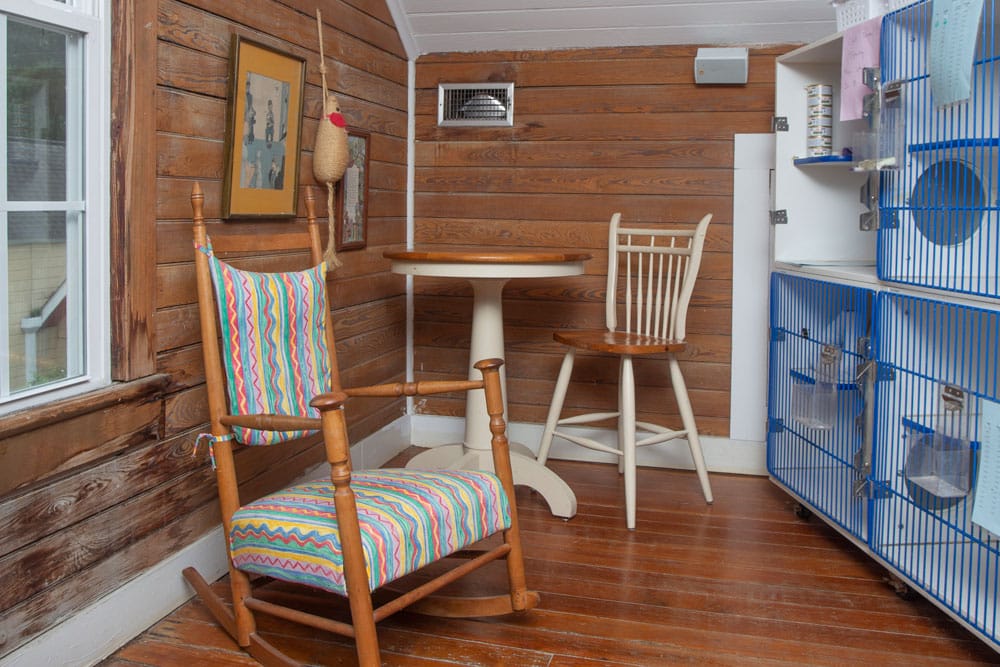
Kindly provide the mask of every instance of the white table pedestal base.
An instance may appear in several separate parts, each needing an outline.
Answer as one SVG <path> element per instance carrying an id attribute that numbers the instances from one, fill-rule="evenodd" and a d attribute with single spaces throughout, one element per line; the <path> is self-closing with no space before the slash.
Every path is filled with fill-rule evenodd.
<path id="1" fill-rule="evenodd" d="M 515 485 L 526 486 L 539 493 L 545 500 L 554 516 L 569 519 L 576 515 L 577 503 L 575 495 L 568 485 L 550 469 L 538 463 L 527 447 L 516 443 L 510 443 L 510 459 Z M 461 444 L 448 444 L 428 449 L 418 454 L 407 463 L 406 468 L 430 469 L 493 470 L 492 450 L 470 449 Z"/>

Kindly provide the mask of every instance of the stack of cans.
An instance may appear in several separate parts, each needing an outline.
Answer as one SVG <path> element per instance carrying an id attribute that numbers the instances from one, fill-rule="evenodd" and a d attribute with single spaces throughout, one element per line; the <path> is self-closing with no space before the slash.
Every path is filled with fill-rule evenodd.
<path id="1" fill-rule="evenodd" d="M 807 106 L 807 156 L 811 157 L 832 155 L 832 113 L 833 109 L 832 94 L 832 85 L 815 83 L 806 86 Z"/>

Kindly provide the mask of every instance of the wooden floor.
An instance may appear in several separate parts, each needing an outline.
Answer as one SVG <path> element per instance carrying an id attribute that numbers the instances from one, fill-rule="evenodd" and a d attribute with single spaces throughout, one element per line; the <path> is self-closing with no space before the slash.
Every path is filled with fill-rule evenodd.
<path id="1" fill-rule="evenodd" d="M 403 613 L 379 625 L 384 664 L 428 667 L 436 665 L 570 666 L 621 665 L 955 665 L 1000 664 L 1000 656 L 916 593 L 902 599 L 884 581 L 884 571 L 816 517 L 803 522 L 793 514 L 794 502 L 764 478 L 712 475 L 715 505 L 705 506 L 693 472 L 640 469 L 637 531 L 624 529 L 623 488 L 614 466 L 554 461 L 550 465 L 571 485 L 579 500 L 579 514 L 569 522 L 551 517 L 539 495 L 519 488 L 518 499 L 530 586 L 541 592 L 541 607 L 523 616 L 486 620 L 434 619 Z M 107 660 L 104 667 L 185 667 L 257 664 L 236 649 L 198 601 L 189 602 Z M 269 620 L 261 628 L 267 637 L 295 658 L 316 665 L 356 665 L 352 644 L 338 637 Z M 346 605 L 332 600 L 342 615 Z"/>

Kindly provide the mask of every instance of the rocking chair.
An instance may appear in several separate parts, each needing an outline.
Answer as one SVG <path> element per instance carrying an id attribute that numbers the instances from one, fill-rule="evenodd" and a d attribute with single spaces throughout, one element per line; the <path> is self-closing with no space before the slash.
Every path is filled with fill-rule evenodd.
<path id="1" fill-rule="evenodd" d="M 444 616 L 487 616 L 526 611 L 538 605 L 538 594 L 526 588 L 499 375 L 501 359 L 477 362 L 484 379 L 401 383 L 346 389 L 340 386 L 321 245 L 311 192 L 306 197 L 308 228 L 294 227 L 269 237 L 248 234 L 208 237 L 203 215 L 203 194 L 196 183 L 192 195 L 197 283 L 211 428 L 211 452 L 217 475 L 232 594 L 231 610 L 192 567 L 183 573 L 220 624 L 244 650 L 265 665 L 297 665 L 257 632 L 257 614 L 266 614 L 354 638 L 359 662 L 364 667 L 381 664 L 375 624 L 402 609 Z M 485 391 L 495 472 L 385 469 L 358 471 L 352 469 L 344 408 L 350 396 L 399 397 L 458 391 Z M 240 445 L 279 445 L 318 433 L 322 436 L 330 472 L 329 479 L 299 483 L 251 502 L 241 501 L 234 455 Z M 255 584 L 262 579 L 298 584 L 347 597 L 350 623 L 271 601 L 255 594 Z M 442 587 L 496 559 L 506 559 L 508 593 L 489 597 L 467 598 L 432 595 Z M 240 270 L 219 258 L 224 253 L 284 253 L 308 249 L 314 267 L 298 272 L 258 273 Z M 402 592 L 390 591 L 389 583 L 450 556 L 460 564 L 447 570 Z M 472 550 L 466 548 L 498 532 L 500 545 Z M 374 591 L 390 600 L 376 607 Z"/>

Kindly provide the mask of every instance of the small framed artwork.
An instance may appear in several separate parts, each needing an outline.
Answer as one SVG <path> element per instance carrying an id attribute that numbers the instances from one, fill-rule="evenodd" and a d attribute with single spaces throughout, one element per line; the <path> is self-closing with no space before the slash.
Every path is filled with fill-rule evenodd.
<path id="1" fill-rule="evenodd" d="M 348 128 L 348 147 L 349 157 L 347 167 L 337 187 L 336 207 L 337 213 L 335 230 L 337 251 L 364 248 L 367 240 L 368 182 L 370 141 L 370 134 L 366 131 Z"/>
<path id="2" fill-rule="evenodd" d="M 296 215 L 297 194 L 305 70 L 305 60 L 234 35 L 231 47 L 231 64 L 226 141 L 226 168 L 223 185 L 222 215 L 226 218 L 289 217 Z"/>

